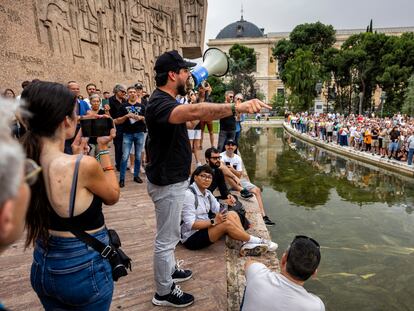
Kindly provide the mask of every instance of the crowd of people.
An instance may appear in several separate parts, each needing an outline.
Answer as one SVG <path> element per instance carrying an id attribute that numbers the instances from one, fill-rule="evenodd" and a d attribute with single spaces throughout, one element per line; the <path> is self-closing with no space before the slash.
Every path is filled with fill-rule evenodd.
<path id="1" fill-rule="evenodd" d="M 26 228 L 26 247 L 34 246 L 30 282 L 45 310 L 109 310 L 112 299 L 116 271 L 125 261 L 115 261 L 123 252 L 115 245 L 120 244 L 114 236 L 114 230 L 107 230 L 102 205 L 116 205 L 125 186 L 126 172 L 131 149 L 134 144 L 135 157 L 130 168 L 133 173 L 133 181 L 143 184 L 141 167 L 144 162 L 148 193 L 155 206 L 156 230 L 153 260 L 155 287 L 152 303 L 157 306 L 187 307 L 195 301 L 193 295 L 183 292 L 177 284 L 192 278 L 192 270 L 181 268 L 173 253 L 179 242 L 192 251 L 207 247 L 226 234 L 241 242 L 240 255 L 258 255 L 278 249 L 276 243 L 248 233 L 249 225 L 239 199 L 256 196 L 264 221 L 269 225 L 274 224 L 265 214 L 259 188 L 243 178 L 241 158 L 236 154 L 238 126 L 244 113 L 255 113 L 269 106 L 256 99 L 244 101 L 242 95 L 227 91 L 225 104 L 213 104 L 206 102 L 209 90 L 208 84 L 199 89 L 197 97 L 193 90 L 187 90 L 191 67 L 196 64 L 184 60 L 176 51 L 169 51 L 159 56 L 154 64 L 156 88 L 148 98 L 139 83 L 128 87 L 116 83 L 112 96 L 107 92 L 102 92 L 91 82 L 86 87 L 87 97 L 81 97 L 79 83 L 70 80 L 66 85 L 38 80 L 23 83 L 18 113 L 0 113 L 0 148 L 4 154 L 0 161 L 0 180 L 3 190 L 0 196 L 0 252 L 17 240 Z M 320 247 L 316 241 L 306 236 L 297 236 L 282 257 L 280 274 L 271 271 L 261 264 L 249 262 L 246 266 L 247 285 L 242 310 L 287 310 L 285 305 L 291 305 L 291 310 L 325 310 L 322 300 L 303 289 L 303 282 L 315 274 L 320 261 Z M 211 147 L 205 153 L 206 165 L 198 164 L 191 175 L 192 154 L 202 144 L 193 144 L 200 134 L 193 136 L 191 146 L 188 129 L 193 130 L 198 124 L 202 132 L 205 125 L 209 127 Z M 81 123 L 89 119 L 110 119 L 114 126 L 105 135 L 85 137 Z M 220 131 L 218 148 L 214 148 L 210 128 L 212 120 L 230 118 Z M 261 294 L 275 292 L 282 301 L 274 302 Z M 0 107 L 10 112 L 12 101 L 5 101 Z M 188 96 L 189 104 L 179 104 L 179 96 Z M 6 90 L 4 97 L 15 98 L 14 91 Z M 113 145 L 114 162 L 108 150 Z M 220 195 L 216 197 L 212 194 L 217 188 Z M 97 250 L 102 244 L 102 252 Z"/>
<path id="2" fill-rule="evenodd" d="M 405 163 L 410 167 L 413 167 L 414 143 L 414 119 L 410 118 L 406 115 L 396 114 L 392 117 L 387 117 L 381 118 L 374 115 L 356 115 L 352 114 L 345 116 L 338 113 L 318 114 L 310 114 L 304 111 L 303 113 L 289 114 L 285 116 L 288 123 L 299 132 L 308 134 L 312 137 L 322 140 L 328 143 L 332 143 L 370 154 L 375 157 L 386 158 Z"/>

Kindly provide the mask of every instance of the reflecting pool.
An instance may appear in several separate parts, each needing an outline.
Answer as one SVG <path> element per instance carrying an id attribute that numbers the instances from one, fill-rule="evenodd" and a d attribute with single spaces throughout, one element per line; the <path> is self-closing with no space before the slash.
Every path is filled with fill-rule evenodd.
<path id="1" fill-rule="evenodd" d="M 328 310 L 414 310 L 414 180 L 409 178 L 396 175 L 359 162 L 341 157 L 287 136 L 282 128 L 251 128 L 243 133 L 240 143 L 240 148 L 245 166 L 251 181 L 262 188 L 265 207 L 269 216 L 278 224 L 274 227 L 268 227 L 273 238 L 279 245 L 279 258 L 295 235 L 302 234 L 315 238 L 321 245 L 322 259 L 317 277 L 307 282 L 305 287 L 322 298 Z"/>

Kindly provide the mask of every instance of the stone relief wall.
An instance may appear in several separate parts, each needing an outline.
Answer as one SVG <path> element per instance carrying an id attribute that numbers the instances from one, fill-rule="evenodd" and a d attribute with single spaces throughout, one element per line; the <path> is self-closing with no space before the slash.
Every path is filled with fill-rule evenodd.
<path id="1" fill-rule="evenodd" d="M 154 89 L 153 68 L 156 57 L 167 50 L 176 49 L 183 53 L 184 57 L 191 58 L 201 57 L 207 10 L 207 0 L 52 0 L 25 0 L 21 1 L 5 0 L 0 3 L 0 19 L 4 21 L 0 35 L 0 42 L 5 45 L 0 49 L 0 60 L 6 67 L 0 75 L 0 88 L 12 88 L 19 92 L 21 81 L 35 78 L 65 82 L 69 80 L 78 80 L 82 85 L 92 81 L 105 90 L 110 90 L 116 82 L 130 83 L 141 82 L 150 90 Z"/>

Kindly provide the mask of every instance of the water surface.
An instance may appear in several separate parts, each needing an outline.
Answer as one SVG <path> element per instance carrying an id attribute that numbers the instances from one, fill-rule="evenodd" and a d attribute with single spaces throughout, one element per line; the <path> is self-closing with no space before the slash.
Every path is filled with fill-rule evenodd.
<path id="1" fill-rule="evenodd" d="M 278 223 L 276 227 L 269 227 L 272 237 L 279 245 L 279 257 L 297 234 L 304 234 L 312 237 L 319 241 L 322 247 L 322 259 L 317 278 L 307 282 L 305 287 L 322 298 L 328 310 L 414 310 L 414 180 L 406 177 L 402 177 L 353 160 L 345 159 L 303 142 L 287 139 L 282 128 L 251 128 L 243 133 L 240 144 L 240 148 L 247 171 L 252 182 L 262 188 L 265 207 L 269 216 Z"/>

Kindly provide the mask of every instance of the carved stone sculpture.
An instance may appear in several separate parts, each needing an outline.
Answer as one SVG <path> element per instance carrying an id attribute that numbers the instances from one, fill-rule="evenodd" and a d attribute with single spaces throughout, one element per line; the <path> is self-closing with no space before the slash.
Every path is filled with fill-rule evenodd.
<path id="1" fill-rule="evenodd" d="M 69 80 L 78 80 L 82 85 L 92 81 L 104 90 L 110 90 L 116 82 L 131 83 L 142 82 L 149 92 L 154 88 L 153 67 L 156 57 L 167 50 L 177 49 L 187 58 L 201 57 L 204 40 L 204 33 L 208 0 L 28 0 L 18 1 L 6 0 L 0 4 L 0 17 L 3 21 L 1 38 L 5 48 L 0 51 L 0 61 L 6 66 L 0 77 L 0 88 L 14 87 L 18 93 L 21 81 L 35 78 L 58 81 L 63 83 Z M 17 41 L 14 36 L 17 32 L 19 37 Z"/>

